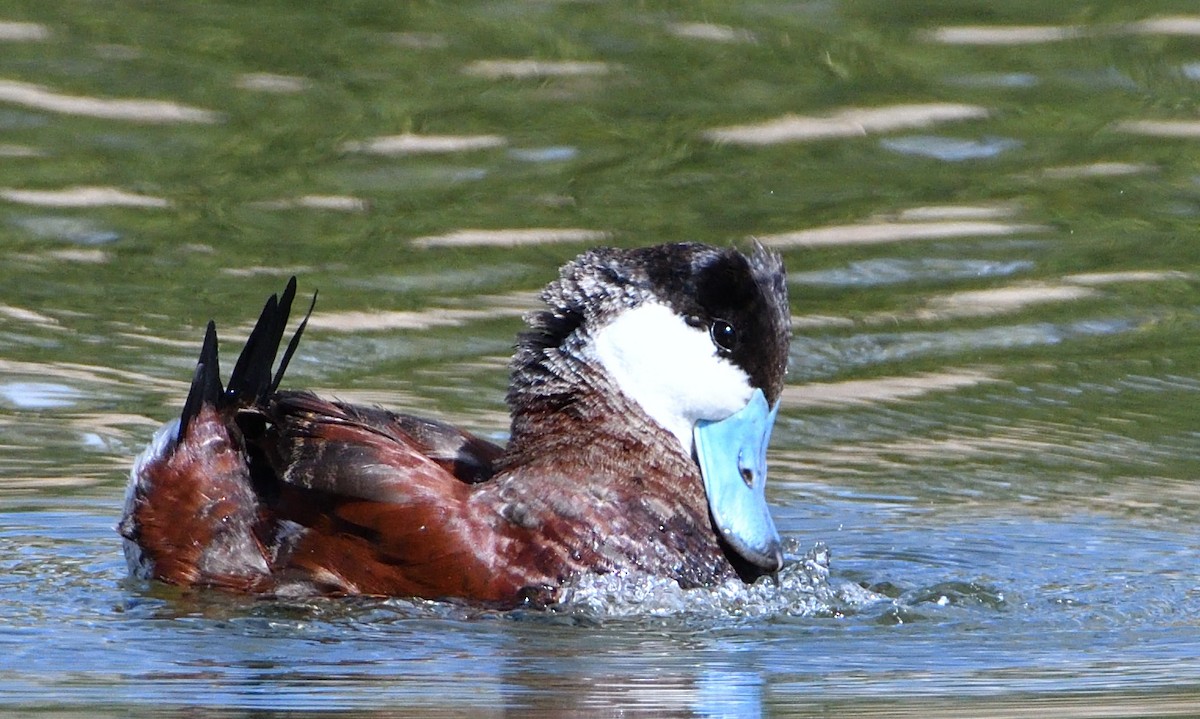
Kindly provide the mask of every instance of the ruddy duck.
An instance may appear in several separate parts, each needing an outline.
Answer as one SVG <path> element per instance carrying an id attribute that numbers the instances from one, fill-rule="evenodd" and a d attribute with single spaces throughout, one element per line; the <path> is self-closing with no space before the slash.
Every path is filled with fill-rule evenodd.
<path id="1" fill-rule="evenodd" d="M 507 400 L 512 416 L 510 440 L 504 448 L 442 422 L 319 398 L 313 393 L 278 389 L 309 317 L 302 320 L 274 370 L 297 285 L 294 277 L 281 295 L 269 298 L 224 388 L 219 371 L 215 325 L 210 321 L 182 416 L 161 428 L 133 465 L 121 524 L 125 555 L 133 575 L 169 583 L 277 595 L 383 595 L 463 600 L 505 606 L 552 603 L 564 585 L 587 573 L 641 573 L 672 578 L 685 588 L 711 585 L 736 577 L 748 582 L 782 568 L 781 542 L 765 501 L 766 447 L 782 393 L 789 345 L 789 313 L 783 265 L 777 255 L 757 246 L 749 254 L 691 243 L 632 249 L 595 249 L 576 257 L 540 295 L 547 308 L 529 313 L 513 359 Z"/>

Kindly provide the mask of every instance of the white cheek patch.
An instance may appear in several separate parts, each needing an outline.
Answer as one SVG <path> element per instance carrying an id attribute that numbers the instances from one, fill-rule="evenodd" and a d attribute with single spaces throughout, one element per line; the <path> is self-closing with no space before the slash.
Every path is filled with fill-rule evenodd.
<path id="1" fill-rule="evenodd" d="M 730 361 L 719 356 L 706 328 L 689 326 L 676 312 L 661 304 L 647 303 L 625 312 L 594 334 L 594 353 L 599 362 L 615 381 L 620 390 L 639 404 L 651 418 L 678 437 L 686 452 L 692 453 L 693 427 L 698 420 L 721 420 L 742 409 L 748 402 L 753 391 L 746 373 Z"/>

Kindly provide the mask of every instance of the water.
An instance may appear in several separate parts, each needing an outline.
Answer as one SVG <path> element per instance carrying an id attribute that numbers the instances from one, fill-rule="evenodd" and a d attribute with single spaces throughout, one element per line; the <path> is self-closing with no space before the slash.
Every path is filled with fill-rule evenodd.
<path id="1" fill-rule="evenodd" d="M 0 3 L 0 713 L 128 716 L 154 712 L 227 716 L 303 711 L 438 715 L 1029 715 L 1171 716 L 1200 713 L 1197 444 L 1200 439 L 1199 132 L 1195 119 L 1200 16 L 1185 2 L 1051 4 L 886 2 L 733 3 L 689 10 L 669 4 L 518 2 L 417 5 L 366 0 L 319 10 L 287 3 Z M 770 500 L 798 563 L 775 585 L 685 593 L 668 586 L 582 587 L 571 609 L 504 614 L 408 600 L 268 602 L 128 581 L 115 529 L 129 459 L 180 405 L 206 320 L 216 318 L 231 353 L 265 297 L 295 272 L 322 300 L 289 377 L 291 385 L 446 418 L 491 438 L 504 435 L 505 362 L 522 312 L 561 263 L 591 244 L 700 240 L 726 245 L 752 236 L 783 251 L 789 268 L 796 333 L 785 405 L 773 438 Z"/>

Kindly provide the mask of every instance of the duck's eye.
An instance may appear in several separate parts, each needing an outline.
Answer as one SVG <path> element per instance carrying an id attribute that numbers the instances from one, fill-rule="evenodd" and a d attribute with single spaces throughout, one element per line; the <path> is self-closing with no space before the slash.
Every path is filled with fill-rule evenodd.
<path id="1" fill-rule="evenodd" d="M 710 334 L 713 342 L 720 349 L 722 354 L 730 354 L 734 349 L 737 342 L 737 334 L 735 328 L 729 323 L 723 320 L 715 319 L 710 326 Z"/>

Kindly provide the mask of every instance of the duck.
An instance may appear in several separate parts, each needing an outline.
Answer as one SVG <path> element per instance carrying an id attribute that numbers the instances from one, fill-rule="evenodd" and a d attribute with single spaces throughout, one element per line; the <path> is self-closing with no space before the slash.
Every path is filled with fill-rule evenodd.
<path id="1" fill-rule="evenodd" d="M 298 287 L 295 277 L 267 300 L 225 384 L 221 382 L 216 325 L 209 321 L 182 411 L 158 430 L 132 465 L 118 530 L 131 576 L 188 588 L 211 588 L 268 597 L 357 596 L 402 597 L 505 607 L 553 605 L 573 583 L 590 575 L 644 575 L 672 579 L 685 589 L 777 576 L 784 563 L 782 543 L 766 500 L 766 451 L 784 388 L 791 321 L 781 256 L 757 244 L 745 251 L 696 243 L 672 243 L 628 249 L 592 248 L 566 264 L 541 293 L 517 338 L 506 399 L 512 421 L 506 443 L 496 443 L 436 419 L 330 399 L 280 386 L 316 304 L 316 293 L 286 346 L 283 342 Z"/>

